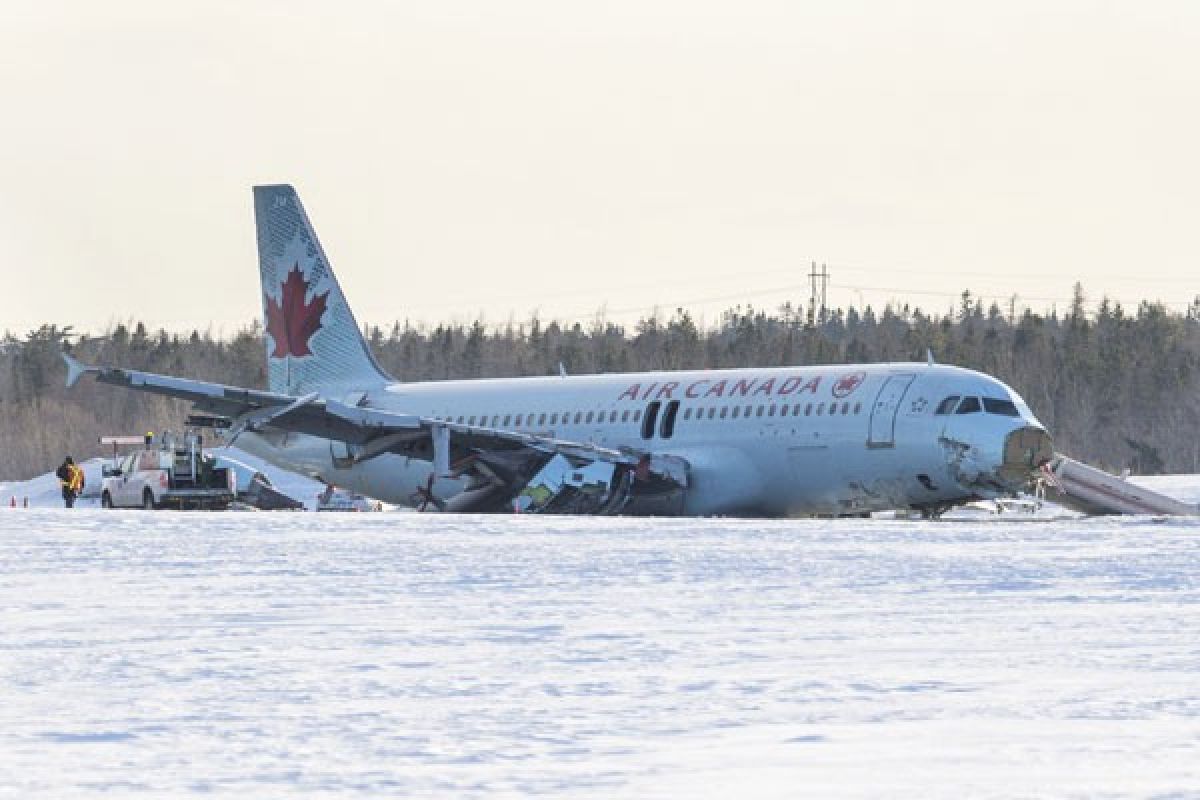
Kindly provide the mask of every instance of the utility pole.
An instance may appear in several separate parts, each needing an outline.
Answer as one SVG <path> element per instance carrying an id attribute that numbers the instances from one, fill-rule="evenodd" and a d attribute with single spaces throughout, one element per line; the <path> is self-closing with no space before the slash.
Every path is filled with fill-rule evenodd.
<path id="1" fill-rule="evenodd" d="M 810 301 L 807 312 L 807 327 L 812 330 L 818 322 L 824 322 L 827 306 L 827 290 L 829 274 L 826 265 L 822 263 L 820 272 L 818 272 L 816 262 L 812 261 L 810 274 Z"/>

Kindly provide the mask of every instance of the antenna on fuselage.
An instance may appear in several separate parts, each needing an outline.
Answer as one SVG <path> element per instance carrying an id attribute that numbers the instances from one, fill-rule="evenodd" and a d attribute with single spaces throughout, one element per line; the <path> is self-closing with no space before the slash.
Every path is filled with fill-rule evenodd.
<path id="1" fill-rule="evenodd" d="M 928 347 L 926 352 L 927 358 L 927 366 L 934 366 L 936 363 L 931 349 Z"/>

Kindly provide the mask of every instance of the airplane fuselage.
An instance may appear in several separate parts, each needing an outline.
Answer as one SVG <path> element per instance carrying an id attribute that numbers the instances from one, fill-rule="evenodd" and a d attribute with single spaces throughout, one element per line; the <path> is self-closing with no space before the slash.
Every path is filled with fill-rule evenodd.
<path id="1" fill-rule="evenodd" d="M 907 363 L 541 377 L 390 384 L 374 391 L 349 388 L 337 400 L 375 409 L 394 410 L 452 423 L 521 432 L 620 449 L 650 450 L 682 458 L 689 464 L 689 483 L 681 512 L 688 515 L 788 516 L 807 514 L 854 514 L 893 508 L 939 509 L 974 498 L 993 497 L 1013 491 L 1049 451 L 1049 438 L 1019 396 L 1001 382 L 978 372 L 943 365 Z M 430 461 L 389 453 L 353 464 L 346 444 L 300 433 L 244 434 L 238 444 L 272 462 L 393 503 L 413 506 L 432 474 Z M 458 479 L 436 478 L 431 487 L 440 498 L 452 497 L 464 488 Z M 979 403 L 961 403 L 963 410 L 943 408 L 948 397 L 976 398 Z"/>

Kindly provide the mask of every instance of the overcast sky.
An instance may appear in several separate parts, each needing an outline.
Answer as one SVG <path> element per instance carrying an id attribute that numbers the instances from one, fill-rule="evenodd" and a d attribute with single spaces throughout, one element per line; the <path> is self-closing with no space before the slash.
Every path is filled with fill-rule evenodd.
<path id="1" fill-rule="evenodd" d="M 22 333 L 47 321 L 97 331 L 116 321 L 138 319 L 173 330 L 232 331 L 261 314 L 250 186 L 285 181 L 297 186 L 360 323 L 525 318 L 590 318 L 603 306 L 614 319 L 684 304 L 709 320 L 738 301 L 772 309 L 787 298 L 806 302 L 809 261 L 829 264 L 831 305 L 902 301 L 945 310 L 963 288 L 1045 309 L 1082 281 L 1091 301 L 1159 299 L 1181 307 L 1198 292 L 1200 189 L 1200 4 L 1193 2 L 699 2 L 695 0 L 442 2 L 13 2 L 0 9 L 0 328 Z"/>

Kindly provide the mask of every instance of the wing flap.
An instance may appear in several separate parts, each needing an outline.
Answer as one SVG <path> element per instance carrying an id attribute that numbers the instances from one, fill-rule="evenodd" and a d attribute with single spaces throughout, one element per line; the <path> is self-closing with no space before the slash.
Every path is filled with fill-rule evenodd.
<path id="1" fill-rule="evenodd" d="M 83 374 L 93 374 L 98 382 L 190 401 L 205 410 L 229 416 L 236 416 L 259 409 L 290 405 L 296 397 L 287 395 L 127 369 L 84 365 L 64 353 L 63 357 L 68 367 L 67 385 L 72 388 Z"/>

